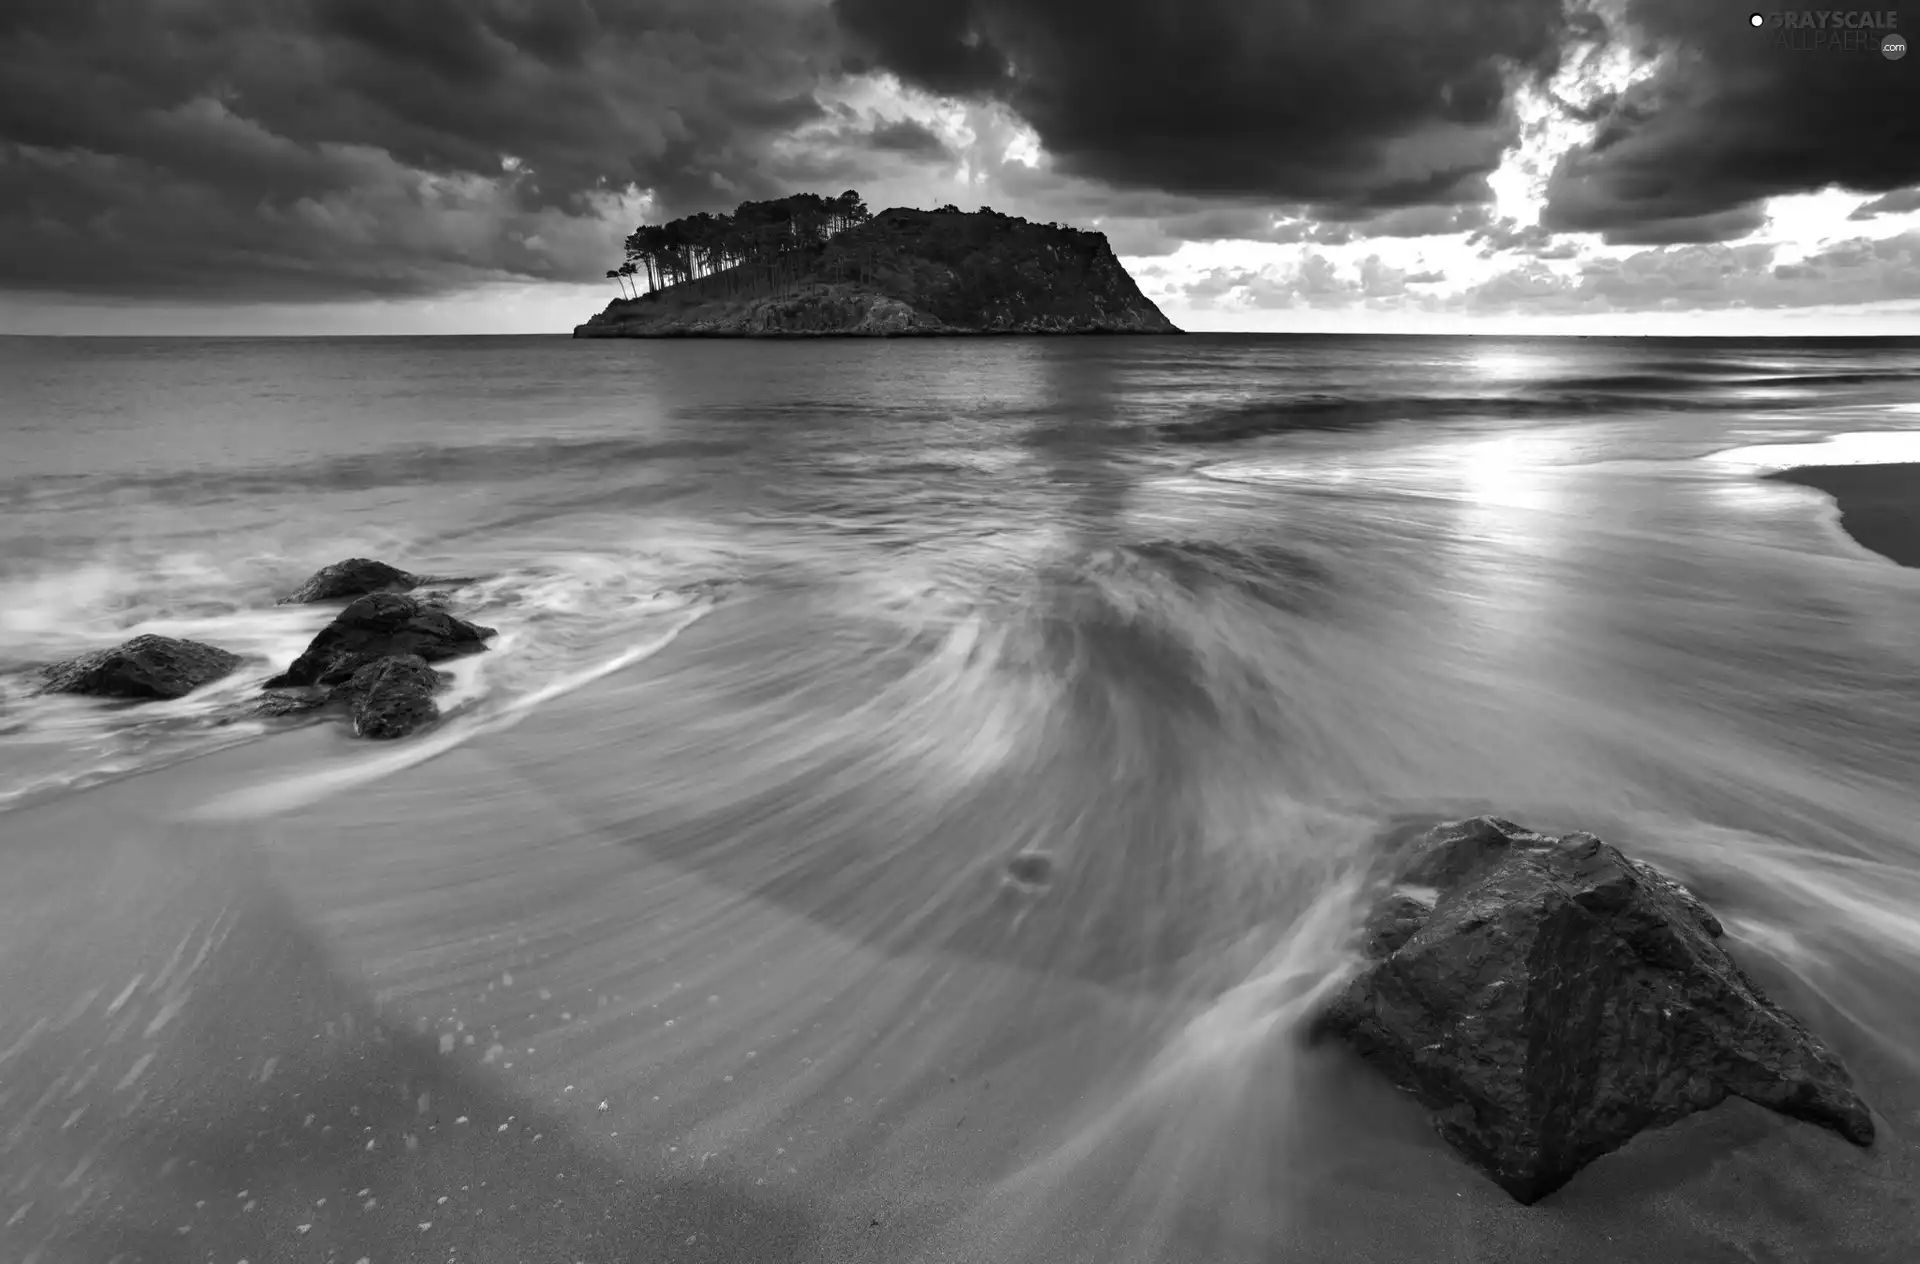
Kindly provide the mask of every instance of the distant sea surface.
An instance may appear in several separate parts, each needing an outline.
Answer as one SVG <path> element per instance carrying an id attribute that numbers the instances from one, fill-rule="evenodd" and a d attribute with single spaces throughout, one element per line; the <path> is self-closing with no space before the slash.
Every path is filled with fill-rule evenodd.
<path id="1" fill-rule="evenodd" d="M 1920 341 L 1196 337 L 757 342 L 575 342 L 563 338 L 0 340 L 0 829 L 106 782 L 170 766 L 174 800 L 211 821 L 307 822 L 377 800 L 381 859 L 433 887 L 485 858 L 487 881 L 536 888 L 555 859 L 523 823 L 532 812 L 892 958 L 976 961 L 1101 990 L 1214 1006 L 1204 1028 L 1167 1022 L 1127 1049 L 1191 1069 L 1289 1021 L 1339 957 L 1355 876 L 1394 821 L 1488 810 L 1545 829 L 1589 828 L 1695 883 L 1722 914 L 1740 951 L 1875 1079 L 1876 1106 L 1905 1122 L 1920 1033 L 1920 576 L 1849 539 L 1825 493 L 1759 475 L 1792 466 L 1920 461 Z M 461 614 L 501 631 L 492 652 L 459 662 L 440 726 L 393 746 L 226 721 L 234 705 L 295 656 L 333 611 L 273 603 L 321 565 L 353 555 L 480 581 L 456 594 Z M 37 667 L 148 632 L 205 640 L 246 656 L 241 672 L 184 700 L 133 707 L 32 693 Z M 1086 1259 L 1179 1258 L 1177 1200 L 1241 1134 L 1220 1111 L 1134 1156 L 1159 1190 L 1122 1246 L 1086 1247 Z M 456 937 L 516 923 L 478 887 L 442 900 L 408 977 L 397 939 L 346 954 L 415 980 L 406 1021 L 452 1023 L 454 983 L 424 963 Z M 1013 909 L 984 877 L 1024 848 L 1052 856 L 1051 892 Z M 575 930 L 581 976 L 609 922 L 584 889 L 543 906 Z M 361 926 L 398 889 L 331 897 L 315 923 Z M 804 1107 L 792 1085 L 735 1103 L 741 1125 Z M 1058 1186 L 1097 1161 L 1065 1142 L 1032 1161 Z M 1116 1047 L 1097 1094 L 1115 1112 L 1141 1092 Z M 1065 1259 L 1034 1232 L 981 1259 Z M 474 947 L 459 988 L 515 971 Z M 904 1041 L 907 996 L 860 1030 Z M 824 1125 L 848 1155 L 887 1147 L 846 1123 Z M 620 1078 L 605 1045 L 566 1074 Z M 739 1034 L 714 1036 L 700 1056 L 760 1048 Z M 231 766 L 247 750 L 244 782 L 193 770 Z"/>

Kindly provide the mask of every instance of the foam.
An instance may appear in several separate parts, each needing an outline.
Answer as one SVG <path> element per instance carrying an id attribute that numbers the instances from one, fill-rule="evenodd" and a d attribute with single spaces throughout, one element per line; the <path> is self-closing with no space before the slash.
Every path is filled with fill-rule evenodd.
<path id="1" fill-rule="evenodd" d="M 661 652 L 712 607 L 703 604 L 687 611 L 664 632 L 587 668 L 562 676 L 531 692 L 505 702 L 496 709 L 455 718 L 420 739 L 318 771 L 298 774 L 215 798 L 186 815 L 188 820 L 225 821 L 263 818 L 299 809 L 353 787 L 370 784 L 437 758 L 478 737 L 512 727 L 542 705 Z"/>
<path id="2" fill-rule="evenodd" d="M 1760 445 L 1730 449 L 1708 454 L 1704 459 L 1714 463 L 1757 471 L 1775 471 L 1806 466 L 1836 466 L 1920 463 L 1920 430 L 1851 432 L 1836 434 L 1814 443 Z"/>

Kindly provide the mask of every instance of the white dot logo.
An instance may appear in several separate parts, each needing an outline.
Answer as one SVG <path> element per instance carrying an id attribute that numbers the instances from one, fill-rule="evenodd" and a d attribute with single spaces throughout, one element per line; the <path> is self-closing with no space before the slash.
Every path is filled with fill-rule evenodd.
<path id="1" fill-rule="evenodd" d="M 1889 34 L 1882 40 L 1881 49 L 1884 57 L 1890 60 L 1899 60 L 1904 56 L 1907 50 L 1906 42 L 1900 34 Z"/>
<path id="2" fill-rule="evenodd" d="M 1749 18 L 1749 25 L 1754 28 L 1759 28 L 1763 26 L 1765 22 L 1764 15 L 1758 12 L 1753 12 Z"/>

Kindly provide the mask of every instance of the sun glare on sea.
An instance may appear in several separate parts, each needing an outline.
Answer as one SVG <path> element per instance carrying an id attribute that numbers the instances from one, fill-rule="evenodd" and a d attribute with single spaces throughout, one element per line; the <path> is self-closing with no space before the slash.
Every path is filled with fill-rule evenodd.
<path id="1" fill-rule="evenodd" d="M 1522 350 L 1502 347 L 1487 347 L 1476 350 L 1466 358 L 1463 366 L 1467 372 L 1478 378 L 1499 381 L 1523 380 L 1541 376 L 1547 369 L 1545 357 Z"/>

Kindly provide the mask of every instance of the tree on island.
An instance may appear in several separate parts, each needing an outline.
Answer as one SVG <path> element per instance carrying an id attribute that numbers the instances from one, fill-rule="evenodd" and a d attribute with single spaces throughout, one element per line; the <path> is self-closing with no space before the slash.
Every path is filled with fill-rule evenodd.
<path id="1" fill-rule="evenodd" d="M 872 216 L 857 190 L 848 190 L 834 198 L 806 192 L 768 201 L 743 201 L 732 214 L 702 212 L 656 225 L 640 225 L 624 242 L 627 259 L 621 271 L 633 278 L 645 272 L 649 294 L 709 278 L 718 278 L 720 290 L 730 296 L 763 289 L 771 295 L 797 283 L 824 245 L 838 233 L 871 221 Z"/>

